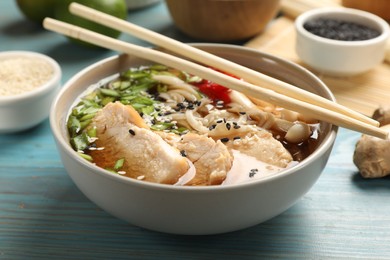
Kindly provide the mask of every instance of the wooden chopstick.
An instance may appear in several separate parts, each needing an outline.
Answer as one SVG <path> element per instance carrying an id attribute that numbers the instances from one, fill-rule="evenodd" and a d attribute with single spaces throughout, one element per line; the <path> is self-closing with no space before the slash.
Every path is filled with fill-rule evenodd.
<path id="1" fill-rule="evenodd" d="M 372 125 L 379 126 L 378 122 L 366 116 L 346 107 L 314 94 L 282 81 L 227 60 L 207 52 L 201 50 L 173 39 L 123 20 L 93 9 L 77 3 L 72 3 L 69 7 L 70 12 L 86 19 L 99 23 L 117 30 L 131 34 L 137 37 L 196 61 L 232 74 L 242 78 L 246 81 L 254 84 L 277 92 L 290 97 L 303 101 L 343 114 Z"/>
<path id="2" fill-rule="evenodd" d="M 261 88 L 252 84 L 226 75 L 201 65 L 149 48 L 143 47 L 128 43 L 76 26 L 50 18 L 45 18 L 43 24 L 46 29 L 105 48 L 110 49 L 129 54 L 184 71 L 204 78 L 245 94 L 288 109 L 346 128 L 348 128 L 362 133 L 384 139 L 388 138 L 388 132 L 382 129 L 360 121 L 342 114 L 311 104 L 285 96 L 271 90 Z"/>

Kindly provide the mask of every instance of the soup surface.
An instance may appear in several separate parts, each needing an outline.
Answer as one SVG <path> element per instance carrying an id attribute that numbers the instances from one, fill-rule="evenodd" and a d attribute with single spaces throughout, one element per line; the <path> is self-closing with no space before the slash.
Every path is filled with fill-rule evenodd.
<path id="1" fill-rule="evenodd" d="M 225 185 L 245 182 L 271 175 L 298 163 L 309 155 L 316 148 L 320 136 L 319 125 L 317 121 L 299 114 L 247 96 L 196 76 L 160 65 L 153 65 L 129 69 L 89 88 L 77 101 L 70 112 L 67 123 L 71 144 L 74 150 L 86 159 L 114 174 L 118 174 L 139 180 L 166 184 L 195 186 L 202 185 Z"/>

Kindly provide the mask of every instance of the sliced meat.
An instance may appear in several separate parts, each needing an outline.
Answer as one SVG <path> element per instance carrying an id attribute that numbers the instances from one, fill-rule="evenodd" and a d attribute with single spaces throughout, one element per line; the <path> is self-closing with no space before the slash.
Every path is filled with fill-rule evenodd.
<path id="1" fill-rule="evenodd" d="M 90 151 L 97 165 L 103 168 L 112 168 L 117 160 L 124 158 L 124 165 L 120 170 L 125 172 L 126 176 L 152 182 L 171 184 L 176 183 L 181 176 L 186 173 L 189 168 L 188 160 L 180 155 L 180 151 L 167 143 L 158 135 L 147 128 L 147 126 L 137 112 L 130 106 L 126 106 L 118 102 L 107 104 L 102 110 L 97 113 L 91 125 L 97 129 L 97 137 L 96 146 L 105 148 L 101 150 Z"/>
<path id="2" fill-rule="evenodd" d="M 256 159 L 266 163 L 280 167 L 286 167 L 293 159 L 291 155 L 288 151 L 279 141 L 274 138 L 270 132 L 264 130 L 260 130 L 253 133 L 248 134 L 240 138 L 226 143 L 229 148 L 237 150 L 245 154 L 256 158 Z"/>
<path id="3" fill-rule="evenodd" d="M 225 179 L 228 171 L 231 169 L 233 161 L 233 157 L 226 146 L 220 141 L 214 141 L 213 139 L 206 136 L 193 133 L 188 133 L 179 138 L 177 135 L 160 132 L 159 134 L 168 142 L 179 149 L 194 165 L 196 169 L 196 173 L 194 178 L 185 185 L 220 185 Z"/>

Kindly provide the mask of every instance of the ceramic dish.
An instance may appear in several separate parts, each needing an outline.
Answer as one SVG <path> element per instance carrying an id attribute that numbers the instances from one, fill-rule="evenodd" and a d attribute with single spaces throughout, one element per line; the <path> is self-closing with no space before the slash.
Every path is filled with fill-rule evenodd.
<path id="1" fill-rule="evenodd" d="M 66 125 L 67 115 L 75 101 L 85 90 L 89 86 L 98 82 L 104 78 L 134 66 L 150 64 L 150 62 L 126 55 L 108 58 L 94 64 L 75 75 L 64 86 L 54 102 L 51 111 L 50 119 L 52 131 L 65 168 L 69 175 L 83 193 L 92 201 L 111 214 L 132 224 L 148 229 L 163 232 L 179 234 L 217 234 L 242 229 L 258 224 L 278 215 L 290 207 L 309 190 L 319 177 L 326 163 L 336 136 L 337 127 L 325 123 L 321 123 L 321 130 L 324 134 L 319 146 L 310 156 L 297 165 L 282 172 L 248 183 L 221 186 L 209 186 L 199 187 L 177 186 L 145 182 L 110 173 L 81 158 L 70 146 Z M 267 74 L 300 86 L 333 101 L 333 95 L 325 85 L 314 75 L 300 66 L 273 56 L 243 47 L 217 44 L 196 44 L 199 48 Z"/>
<path id="2" fill-rule="evenodd" d="M 296 43 L 296 51 L 302 61 L 318 72 L 334 76 L 351 76 L 366 72 L 373 68 L 382 62 L 385 56 L 386 44 L 390 34 L 389 25 L 381 18 L 373 14 L 367 12 L 348 8 L 336 7 L 334 8 L 320 8 L 311 10 L 304 13 L 297 18 L 295 22 L 295 26 L 297 34 Z M 319 18 L 323 18 L 339 20 L 363 25 L 379 31 L 380 35 L 372 39 L 353 41 L 335 40 L 315 35 L 304 28 L 304 24 L 309 21 L 312 21 Z"/>
<path id="3" fill-rule="evenodd" d="M 0 62 L 20 60 L 28 59 L 28 61 L 37 61 L 44 62 L 51 73 L 48 79 L 32 89 L 29 89 L 28 82 L 26 82 L 26 91 L 10 95 L 0 95 L 0 133 L 11 133 L 28 129 L 38 124 L 48 117 L 51 103 L 60 86 L 61 76 L 61 69 L 57 62 L 51 58 L 45 55 L 39 53 L 26 51 L 9 51 L 0 53 Z M 39 72 L 33 68 L 30 77 L 32 81 L 35 81 Z M 2 79 L 8 88 L 8 84 L 6 82 L 12 82 L 17 76 L 13 76 L 9 79 Z M 13 64 L 12 66 L 17 70 L 22 70 L 21 64 L 17 65 Z M 4 64 L 1 70 L 12 69 Z M 9 88 L 11 88 L 11 84 L 9 84 Z"/>

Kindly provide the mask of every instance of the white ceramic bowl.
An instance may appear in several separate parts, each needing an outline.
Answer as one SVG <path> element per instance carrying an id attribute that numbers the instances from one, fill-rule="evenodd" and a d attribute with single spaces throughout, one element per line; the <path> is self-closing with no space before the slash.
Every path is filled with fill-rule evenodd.
<path id="1" fill-rule="evenodd" d="M 333 7 L 329 8 L 319 8 L 308 11 L 298 16 L 295 22 L 295 26 L 297 34 L 296 41 L 296 51 L 301 60 L 315 70 L 324 74 L 336 76 L 350 76 L 366 72 L 373 68 L 382 62 L 385 56 L 386 42 L 390 34 L 389 25 L 381 18 L 373 14 L 363 11 L 354 9 L 338 7 Z M 307 21 L 313 20 L 319 18 L 328 18 L 357 23 L 363 25 L 370 27 L 379 31 L 380 35 L 372 39 L 357 41 L 349 41 L 333 40 L 318 36 L 306 30 L 303 26 Z"/>
<path id="2" fill-rule="evenodd" d="M 45 55 L 39 53 L 27 51 L 8 51 L 6 52 L 0 52 L 0 62 L 9 59 L 24 57 L 35 59 L 43 60 L 52 67 L 53 73 L 50 79 L 41 85 L 29 91 L 13 95 L 0 95 L 0 133 L 11 133 L 28 129 L 38 124 L 48 117 L 52 100 L 53 100 L 60 86 L 61 76 L 61 69 L 57 62 L 51 58 Z"/>
<path id="3" fill-rule="evenodd" d="M 336 136 L 336 127 L 326 123 L 321 124 L 321 131 L 324 131 L 324 138 L 316 151 L 299 164 L 285 171 L 263 179 L 243 184 L 220 186 L 194 187 L 166 185 L 144 182 L 117 175 L 111 174 L 81 158 L 70 146 L 66 126 L 67 114 L 70 110 L 76 98 L 89 86 L 106 77 L 134 66 L 149 64 L 149 62 L 131 56 L 123 55 L 105 59 L 81 71 L 66 83 L 53 103 L 50 119 L 53 134 L 64 165 L 68 173 L 77 186 L 89 199 L 108 212 L 135 225 L 152 230 L 178 234 L 217 234 L 246 228 L 263 222 L 281 213 L 290 207 L 309 190 L 319 177 L 326 163 Z M 242 47 L 217 44 L 198 44 L 197 46 L 207 51 L 267 74 L 300 86 L 329 99 L 334 100 L 332 93 L 319 79 L 307 70 L 292 63 L 258 51 Z"/>

